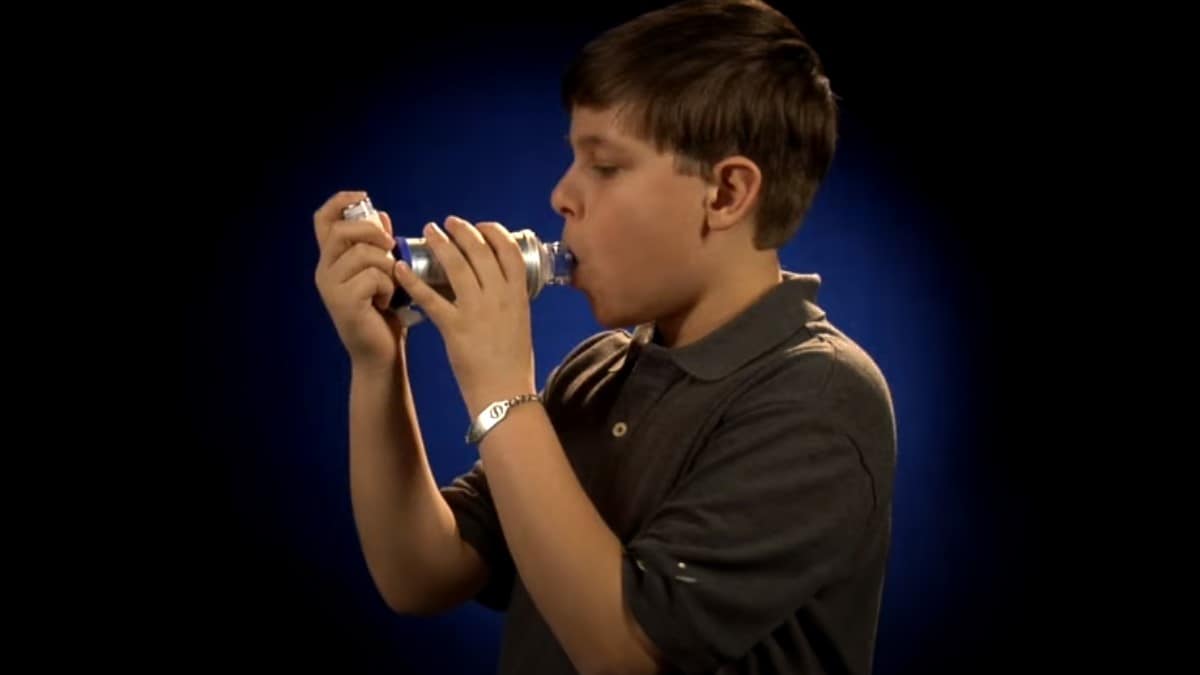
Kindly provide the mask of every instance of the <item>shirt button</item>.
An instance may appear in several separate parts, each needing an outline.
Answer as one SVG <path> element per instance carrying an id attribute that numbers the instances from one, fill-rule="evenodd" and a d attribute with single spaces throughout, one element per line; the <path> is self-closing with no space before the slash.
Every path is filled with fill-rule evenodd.
<path id="1" fill-rule="evenodd" d="M 624 436 L 627 431 L 627 427 L 626 423 L 622 422 L 618 422 L 613 426 L 612 430 L 612 434 L 616 437 L 620 437 Z"/>

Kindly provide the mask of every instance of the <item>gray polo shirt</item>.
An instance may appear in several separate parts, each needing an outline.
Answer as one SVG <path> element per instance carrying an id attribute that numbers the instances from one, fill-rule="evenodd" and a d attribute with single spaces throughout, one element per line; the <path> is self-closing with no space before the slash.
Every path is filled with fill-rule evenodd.
<path id="1" fill-rule="evenodd" d="M 736 318 L 700 341 L 678 349 L 662 348 L 651 325 L 599 333 L 582 342 L 552 371 L 542 392 L 545 406 L 573 468 L 592 503 L 624 545 L 623 592 L 634 617 L 679 673 L 868 673 L 871 667 L 890 537 L 892 488 L 896 456 L 896 423 L 888 385 L 871 357 L 831 323 L 816 301 L 819 277 L 785 272 L 785 280 Z M 492 573 L 477 602 L 507 612 L 499 672 L 547 675 L 576 672 L 515 572 L 482 467 L 481 461 L 442 489 L 465 539 L 479 551 Z"/>

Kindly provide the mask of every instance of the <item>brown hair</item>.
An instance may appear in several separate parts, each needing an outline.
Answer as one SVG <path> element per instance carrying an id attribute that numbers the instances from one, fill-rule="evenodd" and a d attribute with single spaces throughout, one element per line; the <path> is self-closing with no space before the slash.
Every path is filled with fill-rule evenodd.
<path id="1" fill-rule="evenodd" d="M 756 247 L 780 247 L 798 230 L 832 161 L 837 137 L 836 102 L 816 52 L 788 18 L 759 0 L 687 0 L 640 16 L 606 32 L 587 44 L 563 76 L 562 101 L 569 113 L 575 106 L 598 108 L 619 107 L 627 129 L 663 151 L 670 150 L 682 156 L 681 171 L 710 177 L 714 163 L 734 154 L 742 154 L 758 164 L 763 175 L 757 218 Z"/>

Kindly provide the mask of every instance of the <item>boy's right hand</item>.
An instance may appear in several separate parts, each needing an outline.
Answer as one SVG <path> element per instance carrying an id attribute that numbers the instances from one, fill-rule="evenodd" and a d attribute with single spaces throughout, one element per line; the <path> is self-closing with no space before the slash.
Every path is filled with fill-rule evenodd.
<path id="1" fill-rule="evenodd" d="M 355 367 L 385 369 L 395 365 L 400 343 L 406 332 L 404 322 L 386 309 L 395 289 L 395 260 L 390 253 L 395 245 L 390 218 L 381 212 L 382 227 L 368 220 L 347 221 L 342 218 L 342 209 L 367 196 L 365 192 L 345 191 L 333 195 L 314 213 L 314 229 L 320 252 L 315 278 L 319 294 Z"/>

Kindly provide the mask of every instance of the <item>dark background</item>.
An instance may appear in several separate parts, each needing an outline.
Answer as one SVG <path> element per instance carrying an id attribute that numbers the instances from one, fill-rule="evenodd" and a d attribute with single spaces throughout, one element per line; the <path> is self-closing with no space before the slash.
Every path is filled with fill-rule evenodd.
<path id="1" fill-rule="evenodd" d="M 147 123 L 154 160 L 142 165 L 149 177 L 126 197 L 156 192 L 170 201 L 170 232 L 141 232 L 176 271 L 161 284 L 173 301 L 162 313 L 171 330 L 134 338 L 164 389 L 144 427 L 152 453 L 136 463 L 140 489 L 129 493 L 129 531 L 149 551 L 122 572 L 153 600 L 139 621 L 151 631 L 107 645 L 113 652 L 162 646 L 164 664 L 283 669 L 325 662 L 336 672 L 492 672 L 503 618 L 473 604 L 434 619 L 393 616 L 372 588 L 357 546 L 349 504 L 346 437 L 347 361 L 313 285 L 312 211 L 336 189 L 366 189 L 403 232 L 453 213 L 471 220 L 493 219 L 555 239 L 562 225 L 549 206 L 549 191 L 568 162 L 567 117 L 558 107 L 558 77 L 566 61 L 590 36 L 653 5 L 610 2 L 579 10 L 431 5 L 426 19 L 338 9 L 262 20 L 199 16 L 179 21 L 127 52 L 140 69 L 161 55 L 166 73 L 140 80 L 162 97 L 162 105 L 134 111 L 127 123 Z M 1012 397 L 1024 374 L 1020 328 L 1035 319 L 1014 240 L 1014 223 L 1032 209 L 1023 191 L 1032 143 L 1030 54 L 1020 50 L 1021 17 L 949 15 L 926 10 L 782 5 L 819 50 L 843 109 L 842 143 L 831 175 L 807 224 L 783 255 L 786 268 L 823 275 L 822 303 L 834 321 L 875 354 L 894 391 L 900 434 L 893 553 L 878 641 L 876 673 L 997 672 L 1029 665 L 1063 619 L 1040 601 L 1046 558 L 1036 497 L 1044 486 L 1034 458 L 1041 448 L 1020 440 L 1026 417 Z M 475 456 L 460 440 L 467 421 L 436 330 L 427 323 L 412 335 L 413 384 L 435 475 L 443 483 L 469 468 Z M 571 346 L 596 329 L 581 295 L 549 288 L 533 307 L 538 384 Z M 182 22 L 199 33 L 183 39 Z"/>

